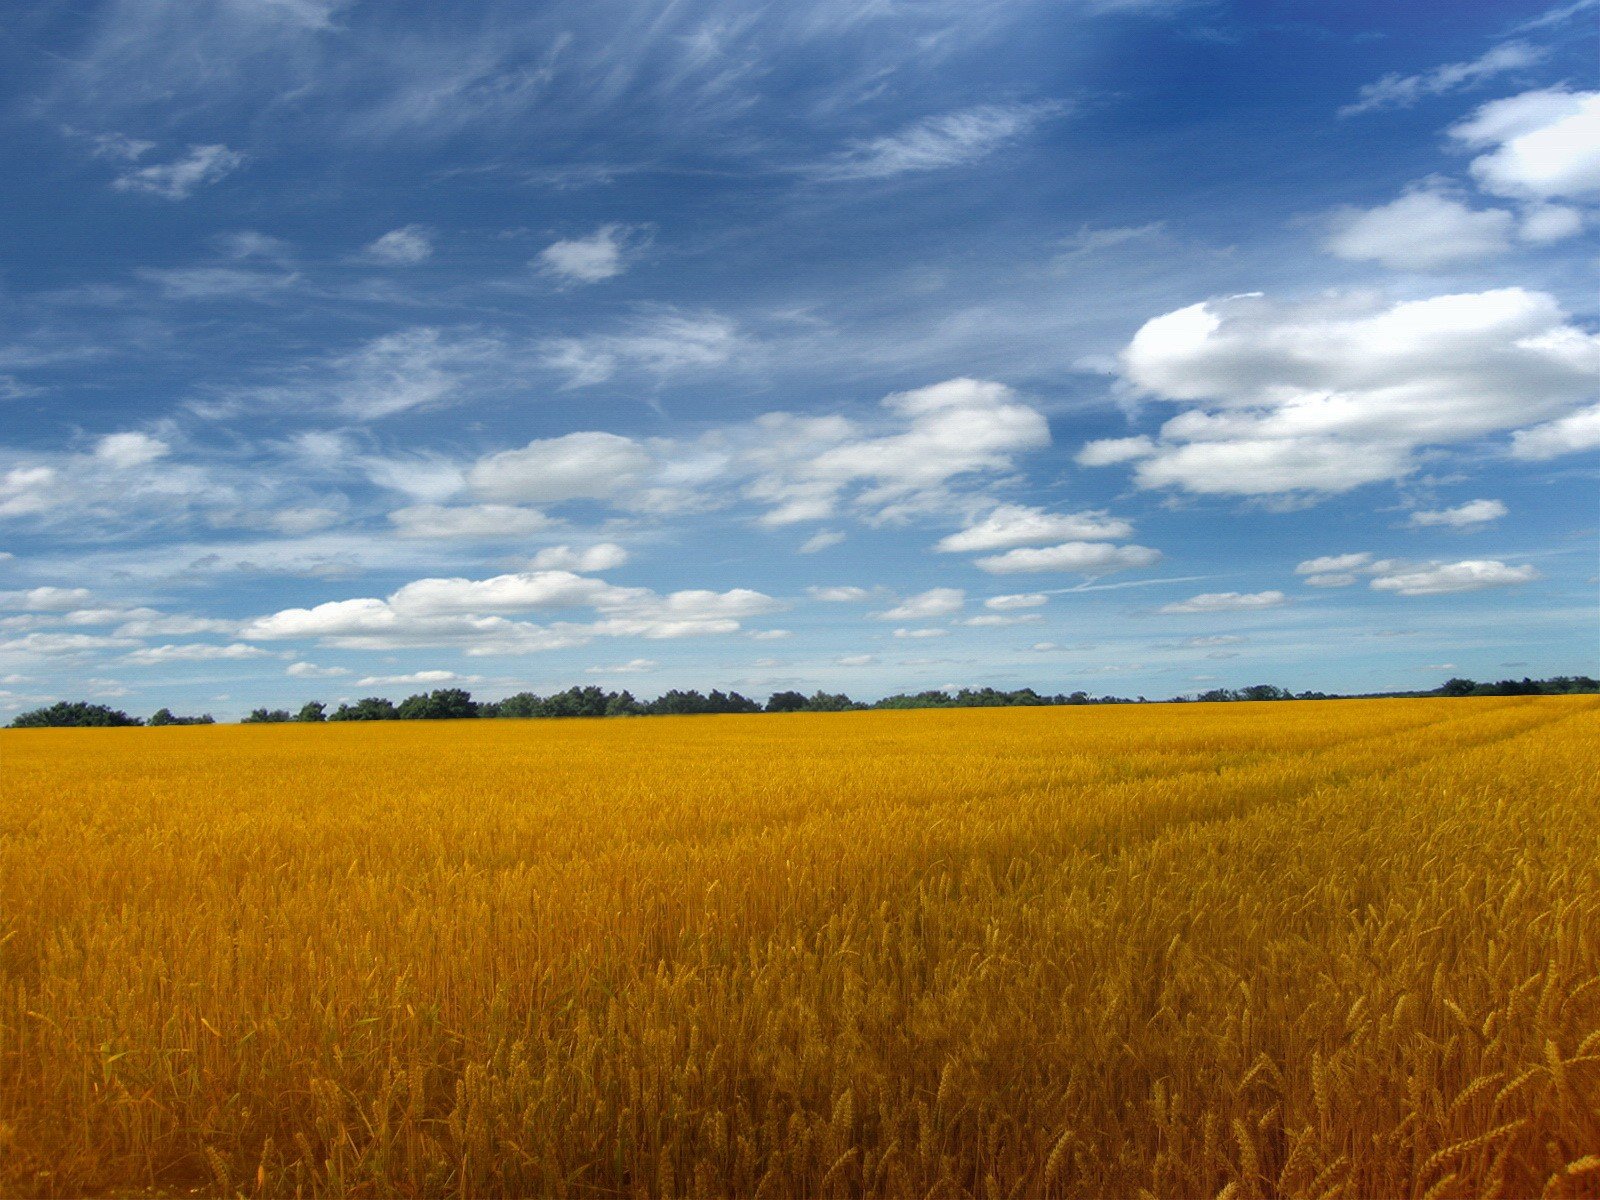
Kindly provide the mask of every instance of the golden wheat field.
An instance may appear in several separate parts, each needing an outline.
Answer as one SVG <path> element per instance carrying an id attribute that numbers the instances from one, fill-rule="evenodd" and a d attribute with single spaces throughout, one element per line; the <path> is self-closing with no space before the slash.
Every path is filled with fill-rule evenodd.
<path id="1" fill-rule="evenodd" d="M 1597 1196 L 1600 1170 L 1600 698 L 1580 697 L 852 713 L 829 715 L 6 732 L 0 743 L 0 1188 L 9 1195 L 676 1196 Z"/>

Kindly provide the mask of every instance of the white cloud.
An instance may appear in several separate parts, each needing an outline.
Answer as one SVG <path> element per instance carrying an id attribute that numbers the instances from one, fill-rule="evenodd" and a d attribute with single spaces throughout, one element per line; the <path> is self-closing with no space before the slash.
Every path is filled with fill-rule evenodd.
<path id="1" fill-rule="evenodd" d="M 1506 209 L 1474 209 L 1437 189 L 1426 187 L 1408 192 L 1388 204 L 1369 209 L 1343 208 L 1330 218 L 1326 248 L 1337 257 L 1355 261 L 1372 261 L 1393 269 L 1427 271 L 1499 255 L 1509 249 L 1517 219 Z"/>
<path id="2" fill-rule="evenodd" d="M 520 538 L 546 529 L 553 522 L 538 510 L 510 505 L 494 504 L 463 506 L 446 506 L 426 504 L 395 510 L 388 515 L 400 537 L 423 539 L 495 540 Z"/>
<path id="3" fill-rule="evenodd" d="M 297 661 L 288 666 L 285 673 L 289 676 L 297 678 L 334 678 L 350 674 L 348 668 L 336 667 L 322 667 L 307 661 Z"/>
<path id="4" fill-rule="evenodd" d="M 0 607 L 31 612 L 65 612 L 83 608 L 91 602 L 92 594 L 88 589 L 79 587 L 40 586 L 22 591 L 0 592 Z"/>
<path id="5" fill-rule="evenodd" d="M 535 570 L 567 570 L 581 572 L 603 572 L 623 565 L 630 559 L 626 549 L 613 543 L 598 543 L 588 547 L 576 549 L 566 545 L 551 546 L 538 551 L 530 561 L 530 567 Z"/>
<path id="6" fill-rule="evenodd" d="M 1491 522 L 1507 515 L 1508 509 L 1504 503 L 1496 499 L 1476 499 L 1448 509 L 1418 511 L 1411 514 L 1411 525 L 1423 527 L 1435 526 L 1464 527 Z"/>
<path id="7" fill-rule="evenodd" d="M 431 669 L 402 674 L 383 676 L 369 676 L 356 681 L 355 687 L 407 685 L 431 685 L 481 681 L 482 677 L 477 675 L 462 675 L 450 670 L 438 669 Z"/>
<path id="8" fill-rule="evenodd" d="M 1123 538 L 1131 535 L 1134 529 L 1127 521 L 1112 517 L 1104 511 L 1089 511 L 1070 514 L 1051 513 L 1038 508 L 1012 504 L 1003 504 L 996 507 L 980 522 L 942 539 L 936 546 L 940 552 L 976 552 L 1020 546 L 1071 541 L 1097 541 Z"/>
<path id="9" fill-rule="evenodd" d="M 1183 601 L 1167 604 L 1159 610 L 1164 613 L 1181 614 L 1257 611 L 1286 604 L 1287 598 L 1283 592 L 1274 589 L 1257 593 L 1244 593 L 1232 592 L 1200 594 Z"/>
<path id="10" fill-rule="evenodd" d="M 961 610 L 965 603 L 965 592 L 961 589 L 938 587 L 907 598 L 897 605 L 875 615 L 881 620 L 921 620 L 950 615 Z"/>
<path id="11" fill-rule="evenodd" d="M 222 645 L 198 643 L 170 644 L 138 649 L 125 656 L 127 662 L 143 665 L 157 665 L 172 662 L 187 662 L 254 659 L 266 656 L 267 652 L 256 647 L 240 643 Z"/>
<path id="12" fill-rule="evenodd" d="M 422 616 L 459 615 L 583 607 L 616 606 L 639 597 L 641 590 L 621 588 L 599 579 L 578 575 L 568 571 L 552 570 L 513 573 L 480 580 L 461 578 L 426 578 L 405 584 L 388 598 L 390 610 Z"/>
<path id="13" fill-rule="evenodd" d="M 923 627 L 921 628 L 898 628 L 893 631 L 893 637 L 901 639 L 926 639 L 947 636 L 949 630 L 933 627 Z"/>
<path id="14" fill-rule="evenodd" d="M 478 493 L 494 500 L 533 502 L 556 502 L 579 498 L 606 498 L 632 483 L 652 465 L 651 457 L 640 444 L 629 438 L 605 432 L 577 432 L 558 437 L 534 441 L 519 449 L 496 453 L 479 460 L 468 473 L 468 483 Z"/>
<path id="15" fill-rule="evenodd" d="M 1314 558 L 1303 561 L 1296 566 L 1295 573 L 1303 577 L 1302 582 L 1308 586 L 1320 588 L 1337 588 L 1351 586 L 1358 582 L 1360 574 L 1369 574 L 1389 569 L 1393 565 L 1388 561 L 1374 563 L 1370 552 L 1358 552 Z"/>
<path id="16" fill-rule="evenodd" d="M 961 378 L 886 397 L 882 406 L 903 423 L 903 430 L 879 436 L 851 437 L 848 424 L 822 423 L 802 427 L 820 443 L 835 434 L 833 446 L 795 446 L 801 452 L 771 456 L 773 469 L 751 487 L 752 497 L 779 502 L 765 519 L 774 525 L 830 513 L 842 492 L 854 483 L 867 485 L 858 502 L 892 509 L 891 502 L 915 505 L 915 495 L 943 488 L 951 479 L 970 473 L 1008 471 L 1018 453 L 1050 444 L 1047 420 L 1036 410 L 1017 401 L 1009 388 L 997 383 Z M 777 433 L 776 422 L 762 428 Z"/>
<path id="17" fill-rule="evenodd" d="M 1029 612 L 1019 613 L 1004 613 L 992 612 L 974 616 L 963 620 L 962 625 L 977 627 L 1006 627 L 1039 622 L 1043 620 L 1042 614 Z"/>
<path id="18" fill-rule="evenodd" d="M 862 666 L 871 664 L 877 661 L 876 656 L 869 654 L 858 654 L 839 657 L 836 661 L 839 665 L 848 666 Z"/>
<path id="19" fill-rule="evenodd" d="M 0 653 L 45 656 L 72 655 L 103 649 L 132 646 L 134 642 L 127 638 L 76 633 L 34 632 L 21 637 L 0 642 Z"/>
<path id="20" fill-rule="evenodd" d="M 1074 541 L 1055 546 L 1017 548 L 998 555 L 978 559 L 976 565 L 984 571 L 997 574 L 1051 571 L 1061 571 L 1095 575 L 1153 565 L 1162 557 L 1159 551 L 1139 545 L 1117 545 L 1101 542 Z"/>
<path id="21" fill-rule="evenodd" d="M 1346 117 L 1387 108 L 1409 107 L 1425 96 L 1442 94 L 1475 84 L 1504 72 L 1523 69 L 1541 62 L 1547 56 L 1543 48 L 1520 42 L 1509 42 L 1493 47 L 1475 60 L 1441 65 L 1428 72 L 1410 75 L 1391 73 L 1360 89 L 1358 100 L 1341 108 L 1338 115 Z"/>
<path id="22" fill-rule="evenodd" d="M 513 573 L 480 580 L 461 578 L 425 578 L 403 585 L 386 599 L 362 598 L 329 602 L 310 609 L 286 609 L 248 623 L 241 635 L 250 640 L 320 639 L 333 646 L 354 649 L 393 649 L 411 646 L 462 644 L 468 655 L 527 653 L 579 645 L 597 636 L 661 639 L 738 632 L 742 618 L 774 612 L 782 606 L 770 596 L 744 588 L 720 592 L 692 589 L 661 595 L 648 589 L 618 587 L 600 580 L 558 570 Z M 577 608 L 594 609 L 599 618 L 589 623 L 567 621 L 548 626 L 510 620 L 500 614 Z"/>
<path id="23" fill-rule="evenodd" d="M 752 630 L 747 634 L 751 639 L 764 641 L 771 640 L 783 640 L 793 636 L 792 631 L 780 628 L 761 630 Z"/>
<path id="24" fill-rule="evenodd" d="M 869 590 L 855 586 L 813 586 L 806 589 L 809 596 L 815 600 L 827 603 L 861 603 L 871 598 L 872 594 Z"/>
<path id="25" fill-rule="evenodd" d="M 1516 432 L 1513 438 L 1512 452 L 1515 458 L 1527 460 L 1540 460 L 1600 448 L 1600 404 L 1554 421 Z"/>
<path id="26" fill-rule="evenodd" d="M 560 240 L 544 248 L 535 261 L 545 272 L 579 283 L 597 283 L 621 274 L 626 270 L 625 256 L 631 231 L 628 227 L 614 223 L 603 225 L 588 237 Z"/>
<path id="27" fill-rule="evenodd" d="M 868 421 L 773 412 L 742 423 L 714 428 L 695 438 L 638 440 L 604 432 L 586 431 L 535 441 L 522 448 L 489 454 L 465 471 L 465 485 L 484 499 L 509 502 L 555 503 L 576 498 L 600 499 L 643 512 L 688 511 L 727 504 L 733 491 L 765 508 L 759 522 L 769 527 L 826 519 L 851 506 L 866 520 L 888 522 L 970 508 L 970 502 L 957 505 L 952 489 L 963 477 L 1011 471 L 1020 453 L 1049 445 L 1049 427 L 1044 416 L 1000 384 L 970 379 L 956 379 L 884 398 L 879 417 Z M 367 460 L 368 471 L 384 485 L 414 488 L 418 472 L 411 461 Z M 435 499 L 455 489 L 458 468 L 438 463 Z M 1093 520 L 1096 529 L 1122 528 L 1102 514 L 1082 514 L 1074 520 Z M 812 544 L 812 550 L 833 543 L 832 537 Z"/>
<path id="28" fill-rule="evenodd" d="M 1572 92 L 1562 88 L 1549 88 L 1489 102 L 1449 132 L 1466 146 L 1488 150 L 1470 163 L 1470 171 L 1483 189 L 1494 194 L 1537 200 L 1593 197 L 1600 194 L 1600 91 Z"/>
<path id="29" fill-rule="evenodd" d="M 984 600 L 984 607 L 999 612 L 1008 612 L 1045 606 L 1049 597 L 1043 593 L 1022 593 L 993 596 Z"/>
<path id="30" fill-rule="evenodd" d="M 1452 594 L 1525 583 L 1540 578 L 1538 571 L 1533 566 L 1512 567 L 1498 560 L 1467 560 L 1448 564 L 1437 564 L 1380 576 L 1371 580 L 1370 587 L 1376 590 L 1389 591 L 1405 596 Z"/>
<path id="31" fill-rule="evenodd" d="M 95 459 L 114 468 L 132 468 L 146 465 L 169 454 L 169 446 L 160 439 L 141 432 L 124 432 L 103 436 L 96 444 L 93 452 Z"/>
<path id="32" fill-rule="evenodd" d="M 1153 454 L 1156 449 L 1154 442 L 1147 436 L 1140 435 L 1124 438 L 1095 440 L 1085 444 L 1074 458 L 1078 465 L 1088 467 L 1102 467 L 1135 460 Z"/>
<path id="33" fill-rule="evenodd" d="M 200 634 L 221 634 L 232 637 L 237 635 L 241 625 L 241 621 L 180 615 L 162 615 L 150 610 L 133 610 L 130 614 L 133 618 L 120 625 L 115 632 L 119 637 L 142 638 L 169 636 L 190 636 Z"/>
<path id="34" fill-rule="evenodd" d="M 603 383 L 628 370 L 661 376 L 718 367 L 728 362 L 743 346 L 736 323 L 717 314 L 685 312 L 662 307 L 643 314 L 621 332 L 552 339 L 543 344 L 543 365 L 566 375 L 569 388 Z"/>
<path id="35" fill-rule="evenodd" d="M 1314 575 L 1332 572 L 1348 572 L 1365 568 L 1371 562 L 1372 556 L 1369 552 L 1346 553 L 1347 554 L 1318 557 L 1303 561 L 1295 567 L 1295 573 L 1301 575 Z"/>
<path id="36" fill-rule="evenodd" d="M 654 669 L 660 664 L 655 660 L 640 657 L 616 665 L 591 667 L 587 669 L 589 674 L 598 675 L 622 675 L 646 673 Z"/>
<path id="37" fill-rule="evenodd" d="M 1145 488 L 1175 487 L 1198 493 L 1247 494 L 1338 492 L 1409 473 L 1418 447 L 1455 443 L 1565 414 L 1591 397 L 1600 361 L 1600 338 L 1572 325 L 1553 297 L 1518 287 L 1380 305 L 1361 295 L 1289 306 L 1251 295 L 1207 302 L 1154 318 L 1140 329 L 1122 355 L 1122 374 L 1140 392 L 1185 406 L 1165 424 L 1155 452 L 1137 462 L 1135 480 Z"/>
<path id="38" fill-rule="evenodd" d="M 911 173 L 931 171 L 972 164 L 1031 131 L 1041 122 L 1066 110 L 1060 102 L 1041 102 L 1028 104 L 984 105 L 925 119 L 894 134 L 861 142 L 806 172 L 816 178 L 833 181 L 878 180 Z"/>
<path id="39" fill-rule="evenodd" d="M 1518 230 L 1518 236 L 1525 242 L 1537 245 L 1552 243 L 1574 236 L 1582 232 L 1585 222 L 1584 214 L 1578 209 L 1569 206 L 1542 204 L 1525 209 Z"/>
<path id="40" fill-rule="evenodd" d="M 845 534 L 832 530 L 820 530 L 804 542 L 798 549 L 798 553 L 805 554 L 814 554 L 845 541 Z"/>
<path id="41" fill-rule="evenodd" d="M 332 397 L 338 408 L 351 417 L 376 419 L 423 407 L 432 407 L 454 399 L 467 378 L 500 355 L 499 344 L 485 338 L 449 336 L 434 327 L 417 327 L 382 336 L 332 361 Z"/>
<path id="42" fill-rule="evenodd" d="M 115 189 L 154 195 L 171 200 L 184 200 L 199 187 L 215 183 L 243 165 L 247 156 L 220 144 L 191 146 L 186 155 L 172 161 L 129 170 L 115 179 L 112 185 Z"/>
<path id="43" fill-rule="evenodd" d="M 425 226 L 413 224 L 389 231 L 367 245 L 362 253 L 369 260 L 387 265 L 398 266 L 414 265 L 424 261 L 433 254 L 432 232 Z"/>

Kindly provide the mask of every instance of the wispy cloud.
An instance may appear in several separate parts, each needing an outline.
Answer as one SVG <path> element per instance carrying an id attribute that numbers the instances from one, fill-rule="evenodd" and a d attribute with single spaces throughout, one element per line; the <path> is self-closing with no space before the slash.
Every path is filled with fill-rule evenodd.
<path id="1" fill-rule="evenodd" d="M 1439 95 L 1473 86 L 1494 76 L 1534 66 L 1548 55 L 1543 48 L 1519 40 L 1496 45 L 1476 59 L 1442 65 L 1425 72 L 1408 75 L 1391 73 L 1361 88 L 1357 100 L 1340 108 L 1338 112 L 1342 118 L 1385 109 L 1410 107 L 1427 96 Z"/>
<path id="2" fill-rule="evenodd" d="M 926 118 L 889 135 L 858 142 L 828 159 L 804 169 L 811 177 L 827 181 L 864 181 L 970 165 L 1030 133 L 1043 122 L 1067 111 L 1068 105 L 1058 100 L 1027 103 L 982 105 Z"/>
<path id="3" fill-rule="evenodd" d="M 186 199 L 198 188 L 218 182 L 244 164 L 246 156 L 221 144 L 193 145 L 186 154 L 171 161 L 128 170 L 114 180 L 112 185 L 116 190 L 153 195 L 173 201 Z"/>

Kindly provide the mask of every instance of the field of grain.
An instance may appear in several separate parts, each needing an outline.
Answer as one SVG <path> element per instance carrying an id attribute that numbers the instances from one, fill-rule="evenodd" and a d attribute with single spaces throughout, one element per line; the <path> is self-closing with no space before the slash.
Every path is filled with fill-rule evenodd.
<path id="1" fill-rule="evenodd" d="M 0 747 L 0 1192 L 404 1196 L 1597 1196 L 1600 1182 L 1600 699 L 1584 698 L 1328 702 L 735 717 L 4 732 Z"/>

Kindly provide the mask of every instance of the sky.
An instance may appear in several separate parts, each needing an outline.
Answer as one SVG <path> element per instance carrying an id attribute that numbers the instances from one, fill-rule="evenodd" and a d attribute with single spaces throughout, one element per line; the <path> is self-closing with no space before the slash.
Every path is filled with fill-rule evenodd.
<path id="1" fill-rule="evenodd" d="M 426 4 L 356 0 L 60 0 L 6 6 L 0 37 L 0 716 L 65 697 L 229 718 L 251 709 L 461 686 L 484 698 L 593 683 L 649 697 L 673 687 L 885 693 L 967 685 L 1162 697 L 1261 682 L 1328 691 L 1432 688 L 1447 679 L 1600 672 L 1596 482 L 1599 457 L 1600 2 L 1399 5 L 1205 0 L 705 0 Z"/>

